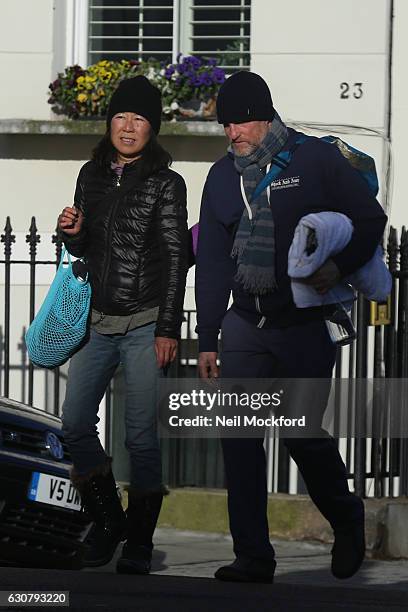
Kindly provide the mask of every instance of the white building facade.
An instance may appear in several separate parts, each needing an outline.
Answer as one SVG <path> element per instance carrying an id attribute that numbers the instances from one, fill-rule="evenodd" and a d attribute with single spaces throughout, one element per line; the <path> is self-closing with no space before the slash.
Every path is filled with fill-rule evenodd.
<path id="1" fill-rule="evenodd" d="M 54 251 L 50 241 L 60 209 L 72 203 L 76 175 L 98 139 L 92 132 L 78 133 L 77 129 L 61 128 L 47 101 L 48 86 L 66 66 L 77 63 L 83 66 L 105 57 L 112 59 L 155 56 L 176 58 L 178 53 L 200 53 L 217 56 L 223 66 L 235 61 L 234 68 L 250 68 L 263 76 L 270 86 L 275 105 L 284 121 L 316 134 L 336 134 L 374 157 L 380 180 L 380 200 L 389 215 L 391 224 L 398 228 L 407 223 L 405 177 L 408 160 L 408 86 L 405 63 L 408 52 L 408 2 L 403 0 L 226 0 L 222 3 L 211 0 L 52 0 L 15 0 L 3 3 L 0 24 L 0 183 L 0 225 L 10 216 L 16 242 L 13 248 L 13 259 L 27 259 L 26 235 L 33 215 L 42 238 L 38 246 L 38 258 L 50 259 Z M 202 188 L 211 163 L 225 152 L 226 143 L 218 126 L 207 126 L 201 135 L 184 131 L 175 135 L 163 128 L 163 143 L 174 156 L 174 169 L 185 177 L 188 189 L 189 224 L 197 223 Z M 26 268 L 14 266 L 12 279 L 11 362 L 18 366 L 21 354 L 22 322 L 28 320 L 28 274 Z M 40 303 L 52 276 L 52 268 L 43 269 L 37 275 L 36 303 Z M 11 376 L 10 396 L 21 400 L 21 376 Z M 193 280 L 190 275 L 185 306 L 194 310 Z M 46 379 L 36 386 L 34 404 L 42 405 Z M 0 305 L 4 305 L 4 277 L 0 277 Z"/>

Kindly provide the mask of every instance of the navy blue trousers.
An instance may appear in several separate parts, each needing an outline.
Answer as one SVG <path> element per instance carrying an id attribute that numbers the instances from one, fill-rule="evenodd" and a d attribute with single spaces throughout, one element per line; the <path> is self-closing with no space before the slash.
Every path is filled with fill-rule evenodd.
<path id="1" fill-rule="evenodd" d="M 326 407 L 336 352 L 336 348 L 329 336 L 324 321 L 316 321 L 283 329 L 260 329 L 231 310 L 225 316 L 222 327 L 221 373 L 223 378 L 328 378 L 327 393 L 319 385 L 319 393 L 310 392 L 308 397 L 301 398 L 308 407 L 313 406 L 313 413 L 321 421 Z M 264 559 L 274 559 L 274 551 L 269 539 L 267 511 L 266 457 L 262 438 L 223 438 L 222 443 L 228 490 L 228 506 L 230 525 L 235 555 Z M 347 522 L 361 519 L 363 515 L 363 505 L 361 500 L 349 491 L 345 466 L 333 439 L 328 436 L 316 438 L 286 438 L 284 442 L 302 474 L 310 496 L 317 507 L 333 528 Z"/>

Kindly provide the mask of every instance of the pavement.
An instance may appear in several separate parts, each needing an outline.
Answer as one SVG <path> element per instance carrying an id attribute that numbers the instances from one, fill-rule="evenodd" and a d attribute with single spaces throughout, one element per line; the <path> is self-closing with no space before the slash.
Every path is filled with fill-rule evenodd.
<path id="1" fill-rule="evenodd" d="M 274 585 L 222 583 L 213 578 L 214 570 L 233 559 L 231 537 L 219 534 L 199 533 L 160 528 L 156 531 L 152 573 L 148 576 L 124 576 L 115 574 L 116 559 L 104 567 L 74 571 L 10 568 L 0 568 L 0 590 L 70 590 L 70 610 L 85 610 L 94 609 L 110 611 L 133 610 L 137 612 L 227 612 L 283 610 L 287 612 L 311 611 L 316 612 L 342 611 L 353 612 L 408 611 L 408 560 L 391 561 L 366 560 L 358 574 L 349 580 L 339 581 L 330 574 L 330 545 L 308 542 L 273 540 L 278 562 Z M 9 610 L 29 609 L 13 607 Z"/>

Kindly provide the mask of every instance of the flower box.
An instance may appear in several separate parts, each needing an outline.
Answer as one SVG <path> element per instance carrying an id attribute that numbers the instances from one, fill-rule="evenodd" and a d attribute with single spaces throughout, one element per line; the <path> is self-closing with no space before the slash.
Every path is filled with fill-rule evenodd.
<path id="1" fill-rule="evenodd" d="M 225 72 L 216 65 L 216 60 L 210 59 L 206 60 L 191 56 L 179 57 L 176 63 L 168 64 L 151 59 L 146 61 L 124 60 L 117 62 L 103 60 L 84 69 L 77 65 L 67 67 L 49 86 L 49 102 L 54 113 L 74 119 L 87 118 L 105 118 L 110 98 L 120 81 L 140 74 L 146 76 L 152 84 L 158 87 L 162 94 L 163 118 L 168 120 L 187 119 L 213 119 L 215 115 L 215 100 L 219 87 L 225 80 Z"/>

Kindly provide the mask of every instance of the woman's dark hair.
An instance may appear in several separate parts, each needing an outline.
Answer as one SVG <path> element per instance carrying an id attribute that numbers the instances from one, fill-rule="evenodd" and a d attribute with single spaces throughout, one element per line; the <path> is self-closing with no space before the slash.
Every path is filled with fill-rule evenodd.
<path id="1" fill-rule="evenodd" d="M 172 157 L 159 143 L 153 130 L 151 130 L 150 139 L 144 148 L 141 152 L 140 169 L 142 179 L 145 179 L 162 169 L 167 168 L 172 164 Z M 92 153 L 92 159 L 101 169 L 105 170 L 109 169 L 111 162 L 116 162 L 116 150 L 111 142 L 110 129 L 108 128 L 105 134 L 94 149 Z"/>

